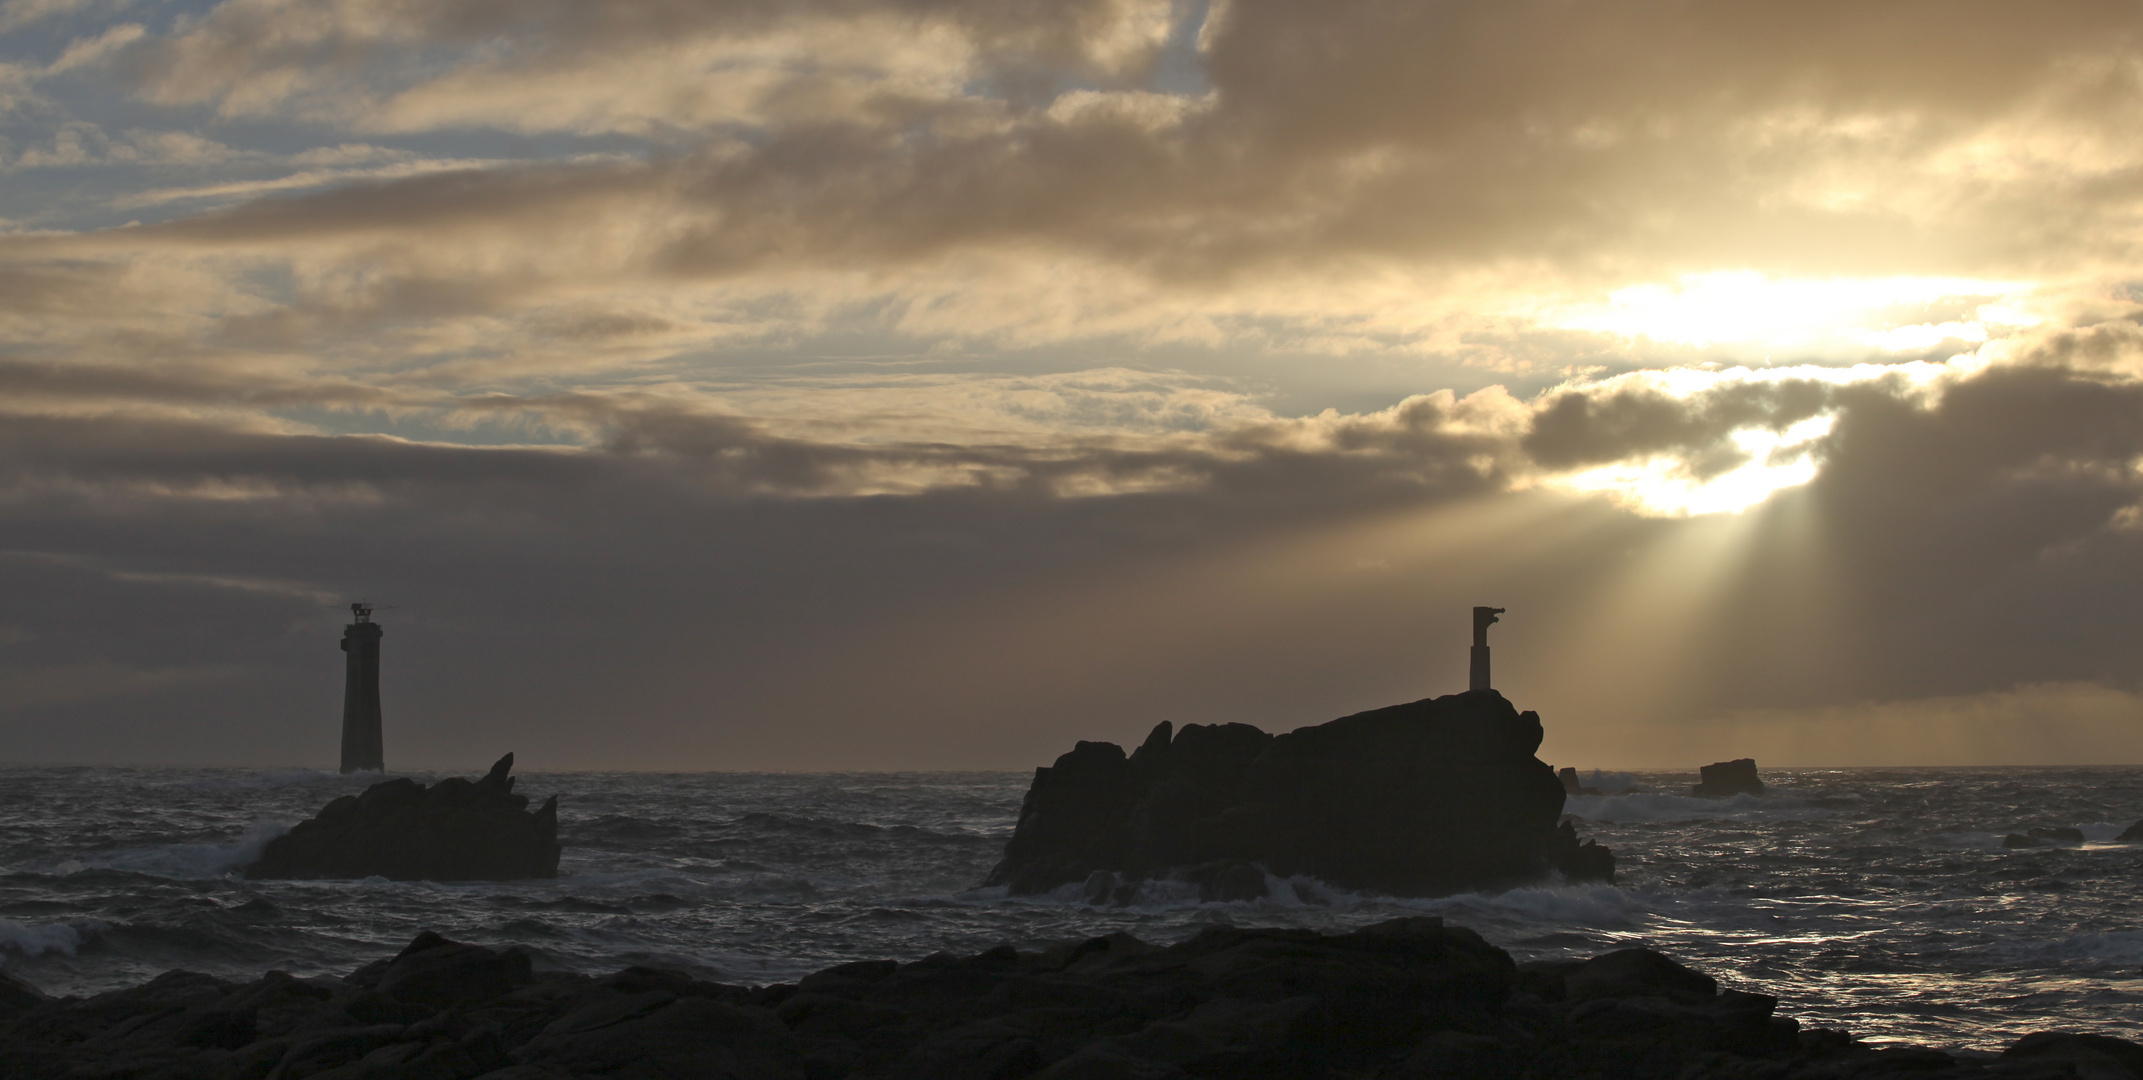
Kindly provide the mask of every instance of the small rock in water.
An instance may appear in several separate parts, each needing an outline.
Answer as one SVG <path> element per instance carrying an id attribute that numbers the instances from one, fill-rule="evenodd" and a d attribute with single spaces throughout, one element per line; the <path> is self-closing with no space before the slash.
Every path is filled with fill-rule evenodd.
<path id="1" fill-rule="evenodd" d="M 372 785 L 361 795 L 336 798 L 313 818 L 267 844 L 260 858 L 243 870 L 249 879 L 304 879 L 384 877 L 394 880 L 464 881 L 556 877 L 559 855 L 555 794 L 533 813 L 527 810 L 528 797 L 512 794 L 512 754 L 507 754 L 479 781 L 450 777 L 428 788 L 404 777 Z"/>
<path id="2" fill-rule="evenodd" d="M 2121 833 L 2116 839 L 2122 842 L 2130 842 L 2143 841 L 2143 820 L 2139 820 Z"/>
<path id="3" fill-rule="evenodd" d="M 1690 790 L 1693 797 L 1730 797 L 1737 794 L 1763 795 L 1765 789 L 1758 776 L 1756 763 L 1751 757 L 1703 766 L 1700 771 L 1701 781 Z"/>

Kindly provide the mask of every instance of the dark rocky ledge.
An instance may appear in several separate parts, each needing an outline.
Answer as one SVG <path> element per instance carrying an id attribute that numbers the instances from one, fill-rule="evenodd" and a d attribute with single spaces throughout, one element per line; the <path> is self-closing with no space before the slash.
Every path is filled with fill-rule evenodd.
<path id="1" fill-rule="evenodd" d="M 260 858 L 243 869 L 250 879 L 300 879 L 384 877 L 395 880 L 501 880 L 556 877 L 559 858 L 555 794 L 533 812 L 527 810 L 528 797 L 513 794 L 512 753 L 508 753 L 479 781 L 449 777 L 427 787 L 405 777 L 374 784 L 360 795 L 335 798 L 314 817 L 266 845 Z"/>
<path id="2" fill-rule="evenodd" d="M 1303 930 L 1215 928 L 1166 949 L 1120 934 L 1032 953 L 1001 946 L 971 957 L 845 963 L 787 985 L 742 988 L 636 966 L 604 977 L 535 971 L 528 952 L 466 946 L 426 932 L 400 953 L 339 978 L 300 979 L 275 971 L 247 984 L 176 971 L 130 989 L 56 1001 L 0 975 L 0 1076 L 21 1080 L 98 1077 L 118 1080 L 569 1080 L 573 1078 L 773 1080 L 1172 1080 L 1391 1080 L 1551 1078 L 1873 1080 L 1880 1077 L 2143 1080 L 2143 1046 L 2100 1035 L 2044 1033 L 2024 1037 L 1997 1058 L 1908 1047 L 1871 1048 L 1836 1030 L 1803 1031 L 1764 994 L 1718 989 L 1713 979 L 1648 950 L 1628 949 L 1585 960 L 1519 965 L 1470 931 L 1415 917 L 1330 937 Z"/>
<path id="3" fill-rule="evenodd" d="M 1373 710 L 1274 737 L 1247 724 L 1160 726 L 1128 757 L 1114 743 L 1084 742 L 1036 774 L 1004 858 L 985 881 L 1027 895 L 1082 881 L 1092 901 L 1126 898 L 1142 878 L 1173 877 L 1196 881 L 1206 899 L 1238 899 L 1265 893 L 1264 873 L 1308 875 L 1338 886 L 1401 895 L 1434 895 L 1537 881 L 1558 870 L 1569 880 L 1610 880 L 1613 856 L 1560 821 L 1566 793 L 1554 770 L 1534 756 L 1544 735 L 1538 714 L 1518 711 L 1495 690 L 1481 690 Z"/>

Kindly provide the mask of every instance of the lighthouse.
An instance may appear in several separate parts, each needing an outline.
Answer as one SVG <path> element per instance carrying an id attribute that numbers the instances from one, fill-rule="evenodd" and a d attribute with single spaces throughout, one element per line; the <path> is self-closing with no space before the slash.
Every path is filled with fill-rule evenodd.
<path id="1" fill-rule="evenodd" d="M 363 602 L 350 604 L 355 621 L 346 626 L 340 647 L 346 654 L 346 679 L 341 748 L 340 771 L 345 774 L 357 771 L 384 771 L 379 682 L 379 659 L 382 628 L 371 620 L 373 606 Z"/>
<path id="2" fill-rule="evenodd" d="M 1473 610 L 1473 640 L 1471 655 L 1469 690 L 1475 691 L 1491 689 L 1490 651 L 1487 641 L 1488 627 L 1498 621 L 1497 617 L 1507 609 L 1476 605 Z"/>

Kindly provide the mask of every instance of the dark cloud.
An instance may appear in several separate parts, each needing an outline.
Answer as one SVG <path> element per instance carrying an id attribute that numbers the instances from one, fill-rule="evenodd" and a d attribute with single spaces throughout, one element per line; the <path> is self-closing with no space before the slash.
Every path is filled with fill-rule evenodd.
<path id="1" fill-rule="evenodd" d="M 1632 688 L 1558 682 L 1613 636 L 1549 657 L 1552 629 L 1585 620 L 1583 600 L 1626 569 L 1615 552 L 1663 550 L 1707 521 L 1644 521 L 1589 501 L 1500 493 L 1538 468 L 1519 453 L 1522 429 L 1487 434 L 1450 399 L 1426 398 L 1381 415 L 1238 428 L 1168 446 L 852 446 L 774 437 L 745 421 L 590 399 L 575 406 L 603 417 L 608 440 L 591 450 L 494 449 L 234 432 L 201 423 L 10 417 L 0 429 L 11 610 L 10 672 L 135 672 L 9 711 L 4 723 L 25 757 L 115 759 L 179 754 L 288 761 L 324 755 L 333 726 L 336 616 L 321 594 L 390 601 L 390 719 L 403 761 L 472 761 L 508 742 L 553 763 L 690 766 L 1025 765 L 1075 736 L 1118 735 L 1162 719 L 1240 719 L 1280 727 L 1396 694 L 1436 692 L 1460 675 L 1464 607 L 1486 595 L 1521 612 L 1507 640 L 1513 691 L 1573 722 L 1628 724 L 1606 705 Z M 1986 369 L 1925 400 L 1880 382 L 1830 391 L 1838 417 L 1818 480 L 1751 513 L 1756 542 L 1693 633 L 1699 664 L 1659 722 L 1749 708 L 1993 690 L 2056 677 L 2130 688 L 2139 631 L 2124 614 L 2143 593 L 2136 531 L 2120 518 L 2143 494 L 2131 465 L 2143 451 L 2143 396 L 2131 385 L 2044 364 Z M 1599 404 L 1622 447 L 1698 446 L 1727 414 L 1760 425 L 1805 408 L 1793 387 L 1623 412 L 1612 394 Z M 87 719 L 153 709 L 172 742 L 120 745 Z M 837 493 L 897 477 L 913 484 L 902 496 Z M 1079 476 L 1132 489 L 1080 497 L 1062 493 Z M 1549 425 L 1573 411 L 1567 395 L 1542 404 Z M 1473 539 L 1430 542 L 1446 526 Z"/>
<path id="2" fill-rule="evenodd" d="M 1728 383 L 1680 399 L 1653 388 L 1622 389 L 1605 393 L 1572 391 L 1554 395 L 1535 415 L 1520 445 L 1543 468 L 1562 470 L 1670 453 L 1693 459 L 1717 455 L 1735 432 L 1753 429 L 1777 432 L 1822 413 L 1833 404 L 1834 385 L 1808 377 L 1767 382 Z"/>

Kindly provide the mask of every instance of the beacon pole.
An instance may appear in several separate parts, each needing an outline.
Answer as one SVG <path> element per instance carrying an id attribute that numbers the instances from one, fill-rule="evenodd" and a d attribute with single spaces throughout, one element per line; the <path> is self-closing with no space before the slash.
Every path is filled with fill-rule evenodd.
<path id="1" fill-rule="evenodd" d="M 1508 609 L 1476 605 L 1473 610 L 1473 640 L 1471 656 L 1469 691 L 1491 690 L 1490 649 L 1487 640 L 1488 627 L 1498 621 L 1497 617 Z"/>

